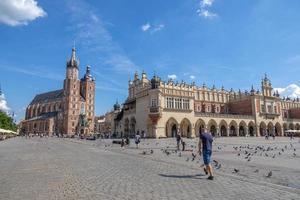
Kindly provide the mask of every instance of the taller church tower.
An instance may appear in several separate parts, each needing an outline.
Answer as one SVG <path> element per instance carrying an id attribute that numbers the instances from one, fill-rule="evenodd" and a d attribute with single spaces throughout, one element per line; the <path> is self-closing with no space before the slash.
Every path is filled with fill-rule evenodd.
<path id="1" fill-rule="evenodd" d="M 63 125 L 64 133 L 68 134 L 69 135 L 73 135 L 77 132 L 77 128 L 79 117 L 78 117 L 80 113 L 80 81 L 78 78 L 79 65 L 79 61 L 76 58 L 76 52 L 75 47 L 73 47 L 71 57 L 69 61 L 67 61 L 66 72 L 66 77 L 64 81 L 64 102 Z"/>

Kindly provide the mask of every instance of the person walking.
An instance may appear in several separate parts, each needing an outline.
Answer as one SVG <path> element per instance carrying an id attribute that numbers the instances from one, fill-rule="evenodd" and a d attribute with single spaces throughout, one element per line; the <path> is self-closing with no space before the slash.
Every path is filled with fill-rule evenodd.
<path id="1" fill-rule="evenodd" d="M 213 138 L 210 132 L 206 131 L 208 130 L 206 128 L 204 132 L 199 134 L 199 138 L 198 149 L 200 156 L 202 152 L 202 154 L 205 167 L 204 168 L 204 170 L 205 174 L 209 174 L 208 178 L 206 179 L 213 180 L 214 178 L 211 164 L 212 146 Z"/>
<path id="2" fill-rule="evenodd" d="M 177 148 L 177 150 L 180 150 L 180 145 L 181 139 L 182 141 L 179 131 L 176 136 Z"/>
<path id="3" fill-rule="evenodd" d="M 139 130 L 135 136 L 135 140 L 136 148 L 138 149 L 140 141 L 140 137 L 141 138 L 139 134 Z"/>

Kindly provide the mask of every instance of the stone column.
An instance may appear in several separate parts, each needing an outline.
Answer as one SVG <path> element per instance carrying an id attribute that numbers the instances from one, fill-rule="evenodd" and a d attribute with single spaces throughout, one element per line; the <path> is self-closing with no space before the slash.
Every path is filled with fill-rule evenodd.
<path id="1" fill-rule="evenodd" d="M 227 130 L 227 137 L 231 136 L 230 135 L 230 127 L 228 125 Z"/>
<path id="2" fill-rule="evenodd" d="M 236 129 L 236 134 L 238 138 L 240 135 L 240 130 L 239 125 Z"/>
<path id="3" fill-rule="evenodd" d="M 191 130 L 192 128 L 191 133 L 191 137 L 196 137 L 195 131 L 196 132 L 195 128 L 195 124 L 192 124 L 192 126 Z"/>
<path id="4" fill-rule="evenodd" d="M 216 130 L 216 136 L 220 137 L 221 136 L 220 132 L 220 129 L 217 125 Z"/>
<path id="5" fill-rule="evenodd" d="M 244 129 L 244 133 L 247 138 L 248 136 L 248 126 L 245 126 Z"/>
<path id="6" fill-rule="evenodd" d="M 259 137 L 261 136 L 260 133 L 259 127 L 256 126 L 255 129 L 256 136 Z"/>

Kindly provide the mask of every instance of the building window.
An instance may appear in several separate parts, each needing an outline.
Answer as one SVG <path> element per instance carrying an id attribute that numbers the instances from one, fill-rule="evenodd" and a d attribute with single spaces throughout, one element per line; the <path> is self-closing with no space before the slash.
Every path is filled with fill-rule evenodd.
<path id="1" fill-rule="evenodd" d="M 263 104 L 262 103 L 261 108 L 262 113 L 265 113 L 265 105 Z"/>
<path id="2" fill-rule="evenodd" d="M 189 105 L 189 99 L 183 99 L 183 109 L 185 110 L 189 110 L 190 106 Z"/>
<path id="3" fill-rule="evenodd" d="M 151 105 L 152 107 L 156 107 L 157 106 L 157 102 L 156 98 L 152 98 L 151 101 Z"/>

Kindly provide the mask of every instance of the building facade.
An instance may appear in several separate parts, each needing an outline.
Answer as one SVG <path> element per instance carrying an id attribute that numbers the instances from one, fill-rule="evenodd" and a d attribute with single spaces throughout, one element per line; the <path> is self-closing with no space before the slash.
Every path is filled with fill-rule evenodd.
<path id="1" fill-rule="evenodd" d="M 95 81 L 90 72 L 90 66 L 86 66 L 86 73 L 82 79 L 78 79 L 79 71 L 79 62 L 76 57 L 76 51 L 73 47 L 71 57 L 67 62 L 66 67 L 66 76 L 63 85 L 63 89 L 58 90 L 36 95 L 26 109 L 25 119 L 21 123 L 21 132 L 24 134 L 61 134 L 65 135 L 86 134 L 91 134 L 94 130 L 94 118 L 95 86 Z"/>
<path id="2" fill-rule="evenodd" d="M 300 130 L 300 103 L 298 99 L 281 98 L 277 91 L 273 91 L 271 82 L 266 76 L 262 79 L 261 86 L 261 91 L 255 90 L 252 85 L 251 91 L 242 91 L 225 90 L 224 88 L 218 89 L 214 86 L 210 89 L 204 84 L 198 87 L 194 83 L 188 84 L 184 82 L 178 83 L 171 80 L 163 81 L 156 75 L 150 80 L 147 77 L 146 73 L 142 73 L 141 78 L 136 72 L 133 81 L 129 81 L 128 90 L 128 98 L 124 103 L 122 109 L 117 110 L 114 119 L 114 123 L 113 132 L 121 136 L 132 136 L 136 133 L 146 132 L 146 136 L 154 138 L 165 137 L 174 137 L 178 132 L 184 137 L 196 137 L 206 128 L 211 131 L 213 135 L 224 136 L 262 136 L 268 134 L 274 134 L 278 136 L 283 136 L 286 130 L 292 129 L 295 130 Z"/>

